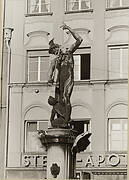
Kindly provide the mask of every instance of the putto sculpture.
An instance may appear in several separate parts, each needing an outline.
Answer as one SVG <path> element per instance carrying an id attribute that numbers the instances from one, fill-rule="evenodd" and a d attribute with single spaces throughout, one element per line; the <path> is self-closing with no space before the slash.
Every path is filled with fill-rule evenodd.
<path id="1" fill-rule="evenodd" d="M 55 75 L 56 73 L 55 92 L 55 97 L 49 96 L 48 101 L 49 105 L 53 106 L 53 109 L 52 109 L 50 121 L 51 121 L 51 126 L 54 128 L 68 128 L 71 120 L 71 105 L 70 98 L 73 90 L 74 82 L 74 63 L 73 54 L 77 49 L 80 45 L 83 39 L 73 30 L 68 26 L 64 24 L 60 27 L 64 30 L 68 30 L 74 38 L 76 40 L 74 44 L 72 44 L 69 48 L 65 48 L 62 46 L 54 43 L 54 39 L 52 39 L 49 43 L 49 54 L 54 54 L 55 56 L 51 63 L 50 74 L 49 73 L 48 85 L 52 85 L 54 83 Z"/>

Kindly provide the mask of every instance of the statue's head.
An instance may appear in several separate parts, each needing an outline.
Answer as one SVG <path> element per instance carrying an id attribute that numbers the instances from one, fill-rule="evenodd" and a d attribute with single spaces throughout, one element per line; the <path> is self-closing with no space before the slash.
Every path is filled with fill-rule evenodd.
<path id="1" fill-rule="evenodd" d="M 59 44 L 55 44 L 54 41 L 54 37 L 49 43 L 49 54 L 53 54 L 57 55 L 59 51 L 60 45 Z"/>
<path id="2" fill-rule="evenodd" d="M 54 106 L 57 102 L 57 101 L 54 97 L 50 96 L 49 96 L 48 100 L 48 104 Z"/>

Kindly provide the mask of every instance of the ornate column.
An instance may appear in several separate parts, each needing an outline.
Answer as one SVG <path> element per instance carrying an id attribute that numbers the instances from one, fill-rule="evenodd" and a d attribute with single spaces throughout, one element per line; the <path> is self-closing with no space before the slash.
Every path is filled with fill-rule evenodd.
<path id="1" fill-rule="evenodd" d="M 44 134 L 41 135 L 41 140 L 43 144 L 47 147 L 47 179 L 54 179 L 52 178 L 61 179 L 67 179 L 74 178 L 75 176 L 75 172 L 76 156 L 72 154 L 72 153 L 71 149 L 75 140 L 76 134 L 76 132 L 70 129 L 54 128 L 56 129 L 52 128 L 51 129 L 47 129 L 49 130 Z"/>

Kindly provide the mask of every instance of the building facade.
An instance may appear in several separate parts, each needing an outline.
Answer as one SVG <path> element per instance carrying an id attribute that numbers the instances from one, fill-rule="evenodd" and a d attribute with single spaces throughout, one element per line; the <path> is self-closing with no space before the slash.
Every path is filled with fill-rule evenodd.
<path id="1" fill-rule="evenodd" d="M 51 110 L 47 102 L 48 96 L 54 94 L 54 87 L 47 86 L 47 79 L 50 63 L 52 57 L 48 54 L 49 42 L 54 36 L 55 43 L 63 44 L 68 48 L 74 41 L 70 34 L 60 29 L 63 21 L 78 33 L 84 39 L 81 45 L 74 54 L 74 68 L 75 84 L 71 100 L 72 104 L 72 118 L 74 122 L 74 128 L 81 132 L 88 131 L 92 133 L 90 145 L 86 151 L 77 154 L 76 169 L 77 179 L 114 180 L 123 180 L 127 179 L 127 129 L 128 107 L 128 52 L 129 4 L 128 0 L 91 0 L 6 0 L 5 5 L 5 18 L 4 27 L 13 28 L 11 43 L 11 58 L 4 53 L 3 60 L 8 65 L 9 69 L 4 75 L 7 79 L 8 96 L 4 95 L 8 101 L 7 106 L 5 125 L 6 138 L 5 143 L 4 178 L 46 178 L 46 172 L 47 156 L 45 148 L 40 143 L 37 136 L 37 130 L 46 130 L 50 125 L 49 121 Z"/>

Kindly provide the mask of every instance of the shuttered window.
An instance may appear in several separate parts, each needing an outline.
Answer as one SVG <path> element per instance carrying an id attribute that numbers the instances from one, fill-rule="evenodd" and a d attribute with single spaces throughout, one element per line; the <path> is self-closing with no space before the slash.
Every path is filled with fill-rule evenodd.
<path id="1" fill-rule="evenodd" d="M 40 13 L 46 13 L 50 12 L 50 0 L 28 0 L 28 4 L 27 4 L 28 6 L 27 10 L 28 8 L 28 14 L 32 14 L 35 13 L 33 14 Z"/>
<path id="2" fill-rule="evenodd" d="M 27 77 L 29 83 L 30 82 L 46 82 L 48 78 L 48 73 L 50 62 L 48 51 L 28 51 L 28 79 Z"/>
<path id="3" fill-rule="evenodd" d="M 127 119 L 109 119 L 109 150 L 112 151 L 127 151 Z"/>
<path id="4" fill-rule="evenodd" d="M 127 78 L 128 76 L 128 47 L 126 46 L 115 46 L 117 47 L 113 46 L 115 47 L 109 47 L 109 79 L 116 79 Z"/>

